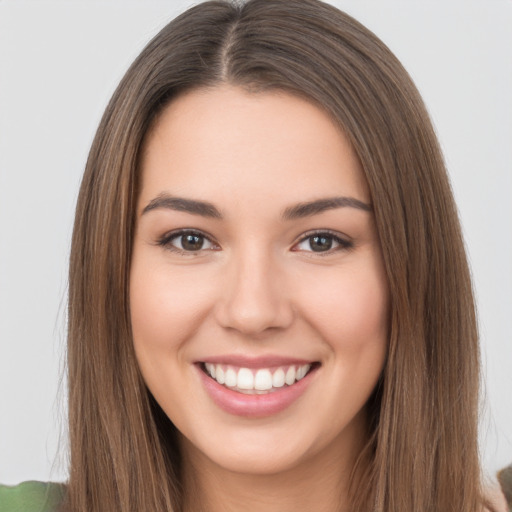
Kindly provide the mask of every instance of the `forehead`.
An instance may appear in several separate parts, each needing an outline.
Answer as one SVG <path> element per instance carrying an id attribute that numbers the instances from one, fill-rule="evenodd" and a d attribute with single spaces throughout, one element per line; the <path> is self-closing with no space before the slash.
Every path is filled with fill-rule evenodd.
<path id="1" fill-rule="evenodd" d="M 227 200 L 247 200 L 270 199 L 296 201 L 328 196 L 338 193 L 352 196 L 365 201 L 369 200 L 368 188 L 359 161 L 345 135 L 324 111 L 312 103 L 291 94 L 279 91 L 251 93 L 236 87 L 224 85 L 214 88 L 194 90 L 178 97 L 163 110 L 146 139 L 141 164 L 142 180 L 141 199 L 147 199 L 162 192 L 190 194 L 197 198 Z"/>

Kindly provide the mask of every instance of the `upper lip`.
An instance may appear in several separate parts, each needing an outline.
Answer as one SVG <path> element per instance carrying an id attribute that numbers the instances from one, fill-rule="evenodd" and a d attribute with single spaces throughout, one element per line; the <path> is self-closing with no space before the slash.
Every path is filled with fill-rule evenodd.
<path id="1" fill-rule="evenodd" d="M 244 368 L 265 368 L 281 366 L 311 364 L 315 362 L 314 360 L 309 360 L 278 355 L 266 355 L 257 357 L 231 354 L 225 354 L 227 355 L 222 355 L 207 357 L 196 362 L 200 363 L 221 364 Z"/>

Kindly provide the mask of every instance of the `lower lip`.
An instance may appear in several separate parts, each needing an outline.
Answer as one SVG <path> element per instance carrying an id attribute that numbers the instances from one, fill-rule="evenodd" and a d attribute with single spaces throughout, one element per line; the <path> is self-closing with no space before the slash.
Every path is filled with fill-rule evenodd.
<path id="1" fill-rule="evenodd" d="M 216 405 L 225 411 L 234 415 L 255 418 L 268 416 L 279 413 L 287 408 L 301 396 L 306 390 L 318 368 L 314 368 L 303 378 L 292 385 L 284 387 L 266 394 L 246 394 L 237 392 L 217 383 L 214 379 L 208 376 L 202 369 L 200 365 L 196 365 L 205 388 L 207 392 Z"/>

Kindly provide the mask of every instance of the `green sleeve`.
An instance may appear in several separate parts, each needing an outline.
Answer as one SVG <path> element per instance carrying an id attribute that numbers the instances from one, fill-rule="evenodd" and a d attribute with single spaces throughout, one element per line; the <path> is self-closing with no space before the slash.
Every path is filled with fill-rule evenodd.
<path id="1" fill-rule="evenodd" d="M 498 480 L 501 486 L 504 495 L 508 505 L 511 512 L 512 510 L 512 464 L 498 473 Z"/>
<path id="2" fill-rule="evenodd" d="M 56 512 L 65 494 L 65 486 L 61 484 L 32 481 L 28 481 L 15 486 L 8 486 L 0 485 L 0 512 Z"/>

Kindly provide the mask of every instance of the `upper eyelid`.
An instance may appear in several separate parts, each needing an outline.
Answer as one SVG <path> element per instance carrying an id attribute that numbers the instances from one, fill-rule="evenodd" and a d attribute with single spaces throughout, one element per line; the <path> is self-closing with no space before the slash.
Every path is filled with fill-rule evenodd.
<path id="1" fill-rule="evenodd" d="M 316 230 L 312 230 L 301 234 L 299 238 L 292 244 L 295 245 L 313 236 L 318 235 L 323 235 L 325 234 L 338 239 L 346 243 L 352 243 L 352 238 L 344 234 L 337 231 L 326 229 L 318 229 Z"/>
<path id="2" fill-rule="evenodd" d="M 215 238 L 211 235 L 202 230 L 193 228 L 179 228 L 165 233 L 157 239 L 160 244 L 165 241 L 169 241 L 174 238 L 177 237 L 188 234 L 195 234 L 203 237 L 212 243 L 216 243 Z"/>

